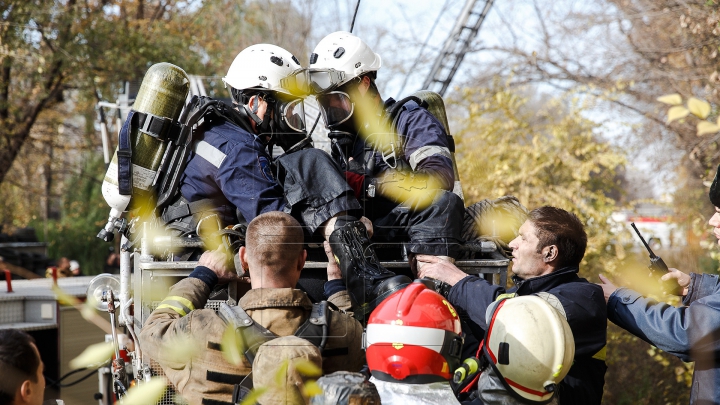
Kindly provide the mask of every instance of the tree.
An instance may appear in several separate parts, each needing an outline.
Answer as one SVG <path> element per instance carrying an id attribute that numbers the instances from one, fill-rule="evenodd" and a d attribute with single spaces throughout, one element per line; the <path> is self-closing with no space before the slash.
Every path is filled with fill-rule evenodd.
<path id="1" fill-rule="evenodd" d="M 587 226 L 589 243 L 583 271 L 595 273 L 601 268 L 612 265 L 603 253 L 611 238 L 607 219 L 615 208 L 615 201 L 609 197 L 610 192 L 617 189 L 615 174 L 625 162 L 624 156 L 614 147 L 598 138 L 595 132 L 600 125 L 583 116 L 582 99 L 572 94 L 545 100 L 534 100 L 517 90 L 511 90 L 496 80 L 491 88 L 463 88 L 459 99 L 453 102 L 450 108 L 455 110 L 459 127 L 456 131 L 458 167 L 468 205 L 483 198 L 496 198 L 503 195 L 514 195 L 530 209 L 544 205 L 557 206 L 576 213 Z"/>

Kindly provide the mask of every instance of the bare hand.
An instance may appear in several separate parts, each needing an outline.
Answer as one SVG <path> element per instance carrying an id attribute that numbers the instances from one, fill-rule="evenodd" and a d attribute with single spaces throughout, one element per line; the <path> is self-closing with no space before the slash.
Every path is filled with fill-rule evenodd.
<path id="1" fill-rule="evenodd" d="M 367 217 L 363 216 L 359 219 L 361 223 L 362 222 L 365 227 L 367 231 L 369 239 L 370 238 L 372 238 L 373 234 L 373 224 Z"/>
<path id="2" fill-rule="evenodd" d="M 198 262 L 198 266 L 205 266 L 214 272 L 218 277 L 219 284 L 224 284 L 238 279 L 238 275 L 233 270 L 228 268 L 228 263 L 226 253 L 221 245 L 217 250 L 211 251 L 205 251 L 200 258 Z"/>
<path id="3" fill-rule="evenodd" d="M 323 246 L 328 259 L 327 272 L 327 276 L 328 280 L 342 279 L 342 274 L 338 264 L 335 258 L 334 254 L 328 241 L 324 241 Z"/>
<path id="4" fill-rule="evenodd" d="M 608 302 L 609 298 L 617 289 L 617 287 L 608 279 L 602 275 L 599 275 L 601 282 L 600 286 L 602 287 L 606 303 Z"/>
<path id="5" fill-rule="evenodd" d="M 429 278 L 442 281 L 452 286 L 464 278 L 468 276 L 468 274 L 461 270 L 452 263 L 436 256 L 428 255 L 417 255 L 416 259 L 418 263 L 418 278 Z"/>
<path id="6" fill-rule="evenodd" d="M 691 276 L 677 269 L 673 268 L 669 268 L 670 272 L 667 273 L 660 278 L 664 281 L 675 279 L 678 284 L 683 290 L 682 295 L 686 296 L 688 292 L 688 288 L 691 281 Z"/>

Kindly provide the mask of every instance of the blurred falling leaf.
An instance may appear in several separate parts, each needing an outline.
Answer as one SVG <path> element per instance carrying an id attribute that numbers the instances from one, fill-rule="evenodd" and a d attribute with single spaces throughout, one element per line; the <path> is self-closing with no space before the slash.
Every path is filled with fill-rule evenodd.
<path id="1" fill-rule="evenodd" d="M 114 345 L 110 342 L 99 343 L 91 345 L 84 350 L 79 356 L 70 361 L 69 366 L 70 364 L 71 369 L 76 369 L 96 367 L 106 363 L 110 360 L 114 352 Z"/>
<path id="2" fill-rule="evenodd" d="M 323 392 L 322 388 L 314 381 L 308 381 L 304 384 L 303 391 L 303 395 L 306 397 L 311 397 L 319 395 L 321 395 Z"/>
<path id="3" fill-rule="evenodd" d="M 680 105 L 682 102 L 682 98 L 679 94 L 675 93 L 674 94 L 670 94 L 662 96 L 657 98 L 657 101 L 670 105 Z"/>
<path id="4" fill-rule="evenodd" d="M 55 284 L 53 284 L 52 289 L 54 293 L 55 293 L 57 297 L 57 301 L 62 305 L 75 306 L 82 304 L 77 298 L 72 296 L 68 294 L 63 290 Z"/>
<path id="5" fill-rule="evenodd" d="M 691 113 L 700 118 L 703 119 L 707 118 L 711 110 L 711 107 L 709 103 L 703 100 L 693 97 L 688 100 L 688 107 Z"/>
<path id="6" fill-rule="evenodd" d="M 277 370 L 274 377 L 274 381 L 277 386 L 284 386 L 284 382 L 285 382 L 288 370 L 289 362 L 288 360 L 284 360 L 280 365 Z"/>
<path id="7" fill-rule="evenodd" d="M 378 180 L 378 190 L 380 194 L 396 202 L 407 206 L 412 209 L 423 209 L 432 203 L 441 187 L 441 181 L 433 176 L 423 173 L 396 171 L 387 171 L 380 176 Z"/>
<path id="8" fill-rule="evenodd" d="M 314 363 L 306 359 L 300 358 L 293 360 L 292 365 L 296 371 L 305 377 L 314 377 L 316 378 L 322 376 L 322 370 Z"/>
<path id="9" fill-rule="evenodd" d="M 233 327 L 227 327 L 222 337 L 221 346 L 223 357 L 231 364 L 238 366 L 242 363 L 242 357 L 243 357 L 241 349 L 243 345 Z"/>
<path id="10" fill-rule="evenodd" d="M 720 130 L 720 126 L 714 123 L 706 121 L 700 121 L 697 125 L 697 135 L 699 136 L 707 134 L 716 133 Z"/>
<path id="11" fill-rule="evenodd" d="M 143 382 L 128 390 L 127 395 L 120 399 L 119 404 L 128 405 L 144 405 L 153 404 L 162 398 L 167 386 L 167 384 L 163 378 L 159 377 L 154 377 L 148 382 Z"/>
<path id="12" fill-rule="evenodd" d="M 202 346 L 198 340 L 188 335 L 179 335 L 162 346 L 162 358 L 182 364 L 189 364 L 191 360 L 199 351 Z"/>
<path id="13" fill-rule="evenodd" d="M 673 106 L 675 107 L 671 107 L 668 111 L 668 116 L 667 123 L 671 123 L 673 121 L 686 117 L 690 112 L 688 109 L 682 106 Z"/>
<path id="14" fill-rule="evenodd" d="M 258 399 L 267 391 L 267 387 L 256 387 L 247 394 L 247 395 L 239 405 L 254 405 L 258 403 Z"/>

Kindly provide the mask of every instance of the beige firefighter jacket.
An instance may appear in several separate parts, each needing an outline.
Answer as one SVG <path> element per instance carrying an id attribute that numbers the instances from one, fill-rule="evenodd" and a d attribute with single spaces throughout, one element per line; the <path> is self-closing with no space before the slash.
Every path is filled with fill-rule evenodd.
<path id="1" fill-rule="evenodd" d="M 251 365 L 243 356 L 241 365 L 236 366 L 226 361 L 221 352 L 221 341 L 226 325 L 212 309 L 204 309 L 211 288 L 201 280 L 194 278 L 186 278 L 174 285 L 165 299 L 151 314 L 141 331 L 139 338 L 142 350 L 161 366 L 167 377 L 181 395 L 190 404 L 222 405 L 231 403 L 234 384 L 238 384 L 251 371 Z M 252 289 L 240 299 L 239 304 L 255 321 L 279 336 L 291 336 L 310 315 L 312 303 L 305 293 L 297 289 L 284 288 L 280 289 Z M 342 312 L 332 311 L 328 340 L 323 353 L 323 374 L 339 371 L 359 371 L 365 362 L 365 354 L 361 347 L 362 327 L 357 320 Z M 347 292 L 340 292 L 330 297 L 329 301 L 342 308 L 347 306 Z"/>

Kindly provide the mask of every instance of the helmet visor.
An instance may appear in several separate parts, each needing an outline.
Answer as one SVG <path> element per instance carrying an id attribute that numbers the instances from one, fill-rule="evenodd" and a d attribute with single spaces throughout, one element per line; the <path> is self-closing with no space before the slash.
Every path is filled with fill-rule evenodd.
<path id="1" fill-rule="evenodd" d="M 298 98 L 284 104 L 281 109 L 281 114 L 282 118 L 288 127 L 293 130 L 299 132 L 304 132 L 306 128 L 305 121 L 305 113 L 303 100 Z"/>
<path id="2" fill-rule="evenodd" d="M 322 93 L 337 87 L 342 83 L 345 77 L 344 72 L 333 70 L 335 69 L 301 69 L 281 80 L 281 86 L 293 95 L 303 96 Z"/>
<path id="3" fill-rule="evenodd" d="M 347 93 L 336 91 L 325 94 L 317 95 L 317 101 L 320 106 L 320 110 L 327 127 L 332 128 L 345 122 L 352 116 L 354 109 L 354 105 L 351 101 Z"/>

